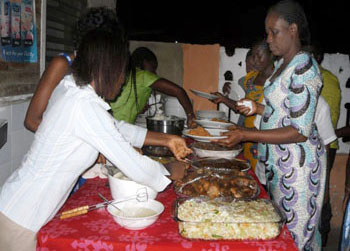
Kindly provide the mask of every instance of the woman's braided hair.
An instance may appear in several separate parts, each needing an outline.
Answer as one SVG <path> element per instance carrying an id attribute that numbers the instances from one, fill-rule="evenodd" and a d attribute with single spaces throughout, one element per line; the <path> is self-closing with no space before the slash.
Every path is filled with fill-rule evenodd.
<path id="1" fill-rule="evenodd" d="M 308 26 L 308 22 L 304 11 L 301 5 L 298 3 L 292 0 L 284 0 L 277 3 L 271 7 L 270 8 L 268 12 L 269 13 L 273 12 L 279 14 L 281 18 L 283 18 L 288 24 L 292 24 L 295 23 L 298 27 L 298 32 L 300 41 L 302 46 L 304 46 L 310 44 L 311 36 L 310 31 Z"/>

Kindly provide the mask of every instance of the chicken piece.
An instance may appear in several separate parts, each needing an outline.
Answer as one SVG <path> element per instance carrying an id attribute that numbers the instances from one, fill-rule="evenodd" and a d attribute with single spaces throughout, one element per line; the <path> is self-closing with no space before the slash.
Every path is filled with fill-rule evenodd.
<path id="1" fill-rule="evenodd" d="M 239 192 L 239 188 L 237 187 L 233 187 L 235 186 L 231 187 L 230 192 L 231 190 L 231 192 L 234 197 L 240 199 L 238 198 L 242 198 L 242 194 Z"/>
<path id="2" fill-rule="evenodd" d="M 211 184 L 208 190 L 207 189 L 207 194 L 210 198 L 214 198 L 218 197 L 220 193 L 219 188 L 217 184 Z"/>

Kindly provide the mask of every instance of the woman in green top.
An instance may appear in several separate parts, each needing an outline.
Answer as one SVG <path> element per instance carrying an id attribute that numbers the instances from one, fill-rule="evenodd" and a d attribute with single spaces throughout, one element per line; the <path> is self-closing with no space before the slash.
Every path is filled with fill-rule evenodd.
<path id="1" fill-rule="evenodd" d="M 186 92 L 183 88 L 168 80 L 160 77 L 156 75 L 156 71 L 158 64 L 157 58 L 152 51 L 145 47 L 139 47 L 132 53 L 130 61 L 130 72 L 126 80 L 126 83 L 123 87 L 121 94 L 117 97 L 115 101 L 110 103 L 113 112 L 113 116 L 118 120 L 123 120 L 129 123 L 134 123 L 138 114 L 143 111 L 148 99 L 151 94 L 152 90 L 158 91 L 167 95 L 177 97 L 185 111 L 187 116 L 187 125 L 192 128 L 196 125 L 194 121 L 195 117 L 192 105 Z"/>

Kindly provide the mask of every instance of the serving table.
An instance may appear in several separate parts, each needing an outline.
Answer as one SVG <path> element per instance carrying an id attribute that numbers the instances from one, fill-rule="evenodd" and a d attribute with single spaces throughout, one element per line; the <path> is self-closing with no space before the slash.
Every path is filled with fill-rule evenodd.
<path id="1" fill-rule="evenodd" d="M 265 241 L 227 241 L 223 240 L 217 241 L 191 240 L 186 239 L 180 236 L 178 232 L 178 223 L 172 219 L 171 214 L 172 203 L 176 199 L 176 195 L 171 185 L 163 192 L 158 194 L 156 199 L 164 204 L 165 208 L 164 212 L 156 222 L 146 229 L 135 231 L 128 230 L 121 227 L 116 223 L 108 212 L 106 208 L 91 211 L 86 214 L 62 220 L 55 218 L 46 224 L 39 232 L 37 238 L 37 250 L 114 250 L 157 250 L 161 251 L 180 250 L 209 250 L 213 251 L 244 250 L 298 250 L 286 226 L 283 226 L 281 233 L 276 239 Z M 92 205 L 102 202 L 97 193 L 100 193 L 109 199 L 112 199 L 109 187 L 107 185 L 107 179 L 93 178 L 95 179 L 88 179 L 84 185 L 68 199 L 59 212 L 85 205 Z M 261 192 L 259 197 L 264 198 L 268 198 L 267 193 L 259 183 Z"/>

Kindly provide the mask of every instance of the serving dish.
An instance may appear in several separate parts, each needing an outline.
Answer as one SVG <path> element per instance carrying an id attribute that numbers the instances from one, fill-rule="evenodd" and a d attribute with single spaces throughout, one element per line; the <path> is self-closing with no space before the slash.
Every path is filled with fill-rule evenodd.
<path id="1" fill-rule="evenodd" d="M 146 191 L 147 194 L 149 199 L 155 199 L 158 194 L 158 192 L 148 186 L 140 184 L 132 180 L 131 180 L 127 177 L 118 169 L 114 167 L 108 167 L 108 179 L 109 185 L 111 192 L 112 197 L 114 200 L 118 200 L 128 198 L 135 196 L 140 192 Z"/>
<path id="2" fill-rule="evenodd" d="M 221 158 L 232 159 L 236 157 L 243 149 L 242 145 L 239 144 L 234 147 L 230 148 L 222 146 L 219 145 L 211 142 L 195 142 L 193 143 L 192 143 L 191 147 L 194 151 L 197 157 L 202 158 Z"/>
<path id="3" fill-rule="evenodd" d="M 244 198 L 248 199 L 257 198 L 260 192 L 260 190 L 257 181 L 250 175 L 244 172 L 236 170 L 230 173 L 217 173 L 209 171 L 205 172 L 202 170 L 196 170 L 192 169 L 187 171 L 183 178 L 174 182 L 174 189 L 177 195 L 181 197 L 201 197 L 201 196 L 213 198 L 221 197 L 238 198 Z"/>
<path id="4" fill-rule="evenodd" d="M 209 170 L 214 172 L 225 173 L 229 173 L 233 171 L 231 170 L 236 170 L 246 172 L 251 168 L 249 162 L 235 158 L 228 159 L 226 158 L 222 158 L 212 157 L 214 158 L 209 158 L 195 159 L 191 164 L 193 168 L 198 169 Z"/>
<path id="5" fill-rule="evenodd" d="M 214 120 L 210 119 L 196 119 L 195 122 L 199 125 L 206 128 L 211 128 L 224 129 L 228 129 L 229 127 L 234 125 L 235 124 L 225 121 L 227 122 L 220 121 L 215 121 L 215 117 Z"/>
<path id="6" fill-rule="evenodd" d="M 205 129 L 213 136 L 201 136 L 189 134 L 189 131 L 192 129 L 186 129 L 183 131 L 183 135 L 193 138 L 195 140 L 202 142 L 209 142 L 213 139 L 223 139 L 228 137 L 226 136 L 221 136 L 222 131 L 223 132 L 227 132 L 229 130 L 221 129 Z"/>
<path id="7" fill-rule="evenodd" d="M 196 111 L 196 118 L 199 119 L 206 119 L 208 120 L 216 118 L 217 119 L 222 119 L 227 120 L 225 113 L 226 112 L 215 110 L 198 110 L 200 111 Z"/>
<path id="8" fill-rule="evenodd" d="M 216 99 L 219 97 L 216 95 L 200 91 L 192 89 L 190 89 L 192 93 L 194 93 L 195 95 L 211 100 Z"/>
<path id="9" fill-rule="evenodd" d="M 186 238 L 191 239 L 218 240 L 268 240 L 275 239 L 280 233 L 282 227 L 285 222 L 285 217 L 273 201 L 264 199 L 248 200 L 242 200 L 222 198 L 211 199 L 205 198 L 178 198 L 174 203 L 172 210 L 172 215 L 175 221 L 177 221 L 180 235 Z"/>
<path id="10" fill-rule="evenodd" d="M 114 221 L 124 228 L 131 230 L 140 230 L 145 228 L 153 224 L 157 220 L 164 210 L 164 205 L 158 201 L 150 199 L 146 201 L 140 202 L 141 201 L 133 200 L 125 201 L 117 203 L 115 201 L 107 207 L 108 212 L 113 216 Z M 112 206 L 113 203 L 116 207 Z"/>

